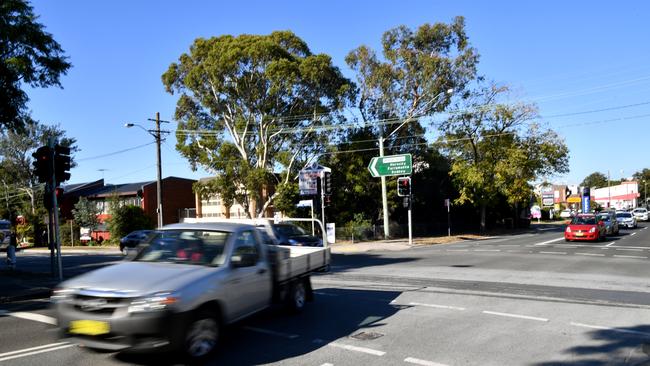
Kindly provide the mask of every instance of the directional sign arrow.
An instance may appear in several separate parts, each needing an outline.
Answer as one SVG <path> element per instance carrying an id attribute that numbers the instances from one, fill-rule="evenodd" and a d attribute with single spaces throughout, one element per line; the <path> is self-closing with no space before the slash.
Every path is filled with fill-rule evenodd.
<path id="1" fill-rule="evenodd" d="M 403 154 L 399 155 L 395 155 L 379 157 L 373 157 L 368 167 L 370 172 L 373 177 L 389 176 L 410 175 L 412 172 L 412 158 L 411 154 Z"/>
<path id="2" fill-rule="evenodd" d="M 373 178 L 374 177 L 378 177 L 380 176 L 378 171 L 377 170 L 376 166 L 379 159 L 378 157 L 373 157 L 368 167 L 369 170 Z"/>

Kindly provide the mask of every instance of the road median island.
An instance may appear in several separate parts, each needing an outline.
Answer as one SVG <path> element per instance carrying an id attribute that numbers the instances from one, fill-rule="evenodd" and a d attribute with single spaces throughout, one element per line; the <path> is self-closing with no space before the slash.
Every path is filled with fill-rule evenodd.
<path id="1" fill-rule="evenodd" d="M 473 234 L 464 234 L 462 235 L 416 238 L 413 239 L 413 245 L 408 245 L 408 239 L 400 239 L 358 242 L 354 243 L 349 241 L 344 241 L 331 245 L 331 249 L 332 253 L 360 253 L 372 251 L 397 251 L 406 250 L 413 247 L 420 247 L 454 243 L 471 240 L 484 240 L 491 237 Z"/>

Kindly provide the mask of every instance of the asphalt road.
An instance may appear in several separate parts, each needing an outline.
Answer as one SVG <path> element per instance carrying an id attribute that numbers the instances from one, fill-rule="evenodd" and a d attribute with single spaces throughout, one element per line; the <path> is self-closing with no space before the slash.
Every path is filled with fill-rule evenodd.
<path id="1" fill-rule="evenodd" d="M 288 365 L 430 365 L 650 365 L 650 231 L 644 223 L 637 230 L 621 230 L 621 235 L 599 243 L 565 243 L 560 227 L 549 227 L 534 233 L 405 250 L 400 252 L 372 252 L 364 254 L 333 255 L 333 272 L 313 278 L 317 299 L 301 314 L 292 316 L 274 308 L 230 329 L 211 365 L 275 364 Z M 0 365 L 79 365 L 176 364 L 181 362 L 172 355 L 134 355 L 92 352 L 57 339 L 45 299 L 3 305 L 0 320 Z"/>

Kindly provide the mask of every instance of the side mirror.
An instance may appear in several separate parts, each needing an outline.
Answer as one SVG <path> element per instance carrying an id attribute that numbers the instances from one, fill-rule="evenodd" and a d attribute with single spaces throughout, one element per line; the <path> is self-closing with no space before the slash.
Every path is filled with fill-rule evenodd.
<path id="1" fill-rule="evenodd" d="M 244 253 L 237 255 L 233 255 L 230 260 L 231 265 L 236 268 L 243 267 L 247 267 L 254 266 L 257 262 L 257 255 L 252 253 Z"/>

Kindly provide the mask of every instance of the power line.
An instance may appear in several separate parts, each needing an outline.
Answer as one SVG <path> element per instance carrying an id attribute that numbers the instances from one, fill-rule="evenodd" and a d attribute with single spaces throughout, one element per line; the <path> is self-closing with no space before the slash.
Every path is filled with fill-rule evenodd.
<path id="1" fill-rule="evenodd" d="M 567 113 L 552 115 L 542 116 L 542 118 L 553 118 L 571 116 L 595 113 L 607 111 L 617 110 L 629 108 L 636 107 L 644 105 L 649 105 L 650 101 L 644 102 L 619 106 L 610 107 L 601 109 L 590 110 L 578 112 Z"/>
<path id="2" fill-rule="evenodd" d="M 77 162 L 98 159 L 112 156 L 126 152 L 138 149 L 155 143 L 155 142 L 156 141 L 144 144 L 129 148 L 112 152 L 100 155 L 84 158 L 79 159 L 75 159 Z"/>

